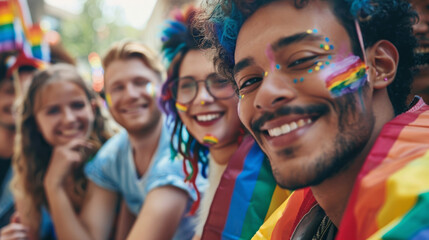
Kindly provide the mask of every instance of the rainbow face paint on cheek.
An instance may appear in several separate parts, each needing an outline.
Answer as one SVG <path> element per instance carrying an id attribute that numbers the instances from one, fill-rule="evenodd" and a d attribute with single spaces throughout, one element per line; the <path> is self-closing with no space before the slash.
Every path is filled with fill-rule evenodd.
<path id="1" fill-rule="evenodd" d="M 108 107 L 111 107 L 112 105 L 111 95 L 108 93 L 106 93 L 106 102 Z"/>
<path id="2" fill-rule="evenodd" d="M 204 145 L 206 145 L 208 147 L 213 146 L 211 145 L 217 144 L 219 140 L 215 136 L 208 134 L 203 137 L 203 141 Z"/>
<path id="3" fill-rule="evenodd" d="M 357 56 L 352 55 L 346 58 L 336 63 L 335 62 L 335 67 L 329 68 L 328 76 L 326 79 L 326 86 L 330 92 L 333 97 L 339 97 L 345 94 L 355 92 L 365 85 L 367 78 L 366 70 L 367 68 L 364 62 Z"/>
<path id="4" fill-rule="evenodd" d="M 184 105 L 177 102 L 176 101 L 175 105 L 178 111 L 185 112 L 188 110 L 187 106 Z"/>
<path id="5" fill-rule="evenodd" d="M 153 98 L 156 96 L 156 92 L 155 87 L 153 83 L 150 82 L 146 84 L 146 89 L 145 89 L 148 94 Z"/>

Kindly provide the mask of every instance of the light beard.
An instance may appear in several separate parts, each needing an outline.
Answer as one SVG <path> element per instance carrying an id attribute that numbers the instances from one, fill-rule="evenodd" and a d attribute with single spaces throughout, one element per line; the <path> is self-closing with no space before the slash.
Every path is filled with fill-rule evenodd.
<path id="1" fill-rule="evenodd" d="M 131 128 L 133 129 L 126 128 L 127 132 L 131 135 L 142 137 L 150 135 L 155 131 L 156 131 L 157 127 L 156 127 L 162 119 L 162 113 L 159 111 L 161 110 L 156 109 L 150 113 L 150 117 L 147 123 L 143 126 L 139 128 Z"/>
<path id="2" fill-rule="evenodd" d="M 278 184 L 283 188 L 293 190 L 311 186 L 315 186 L 343 171 L 347 170 L 367 144 L 374 126 L 375 118 L 372 114 L 368 117 L 366 112 L 361 112 L 357 115 L 355 115 L 359 109 L 357 109 L 356 96 L 352 94 L 347 94 L 336 99 L 336 108 L 333 110 L 338 113 L 338 132 L 331 147 L 327 146 L 320 149 L 327 149 L 317 156 L 314 161 L 307 161 L 315 164 L 310 164 L 300 171 L 294 171 L 288 172 L 289 176 L 284 176 L 280 169 L 273 168 L 273 174 Z M 278 154 L 285 158 L 292 158 L 300 148 L 288 148 Z"/>

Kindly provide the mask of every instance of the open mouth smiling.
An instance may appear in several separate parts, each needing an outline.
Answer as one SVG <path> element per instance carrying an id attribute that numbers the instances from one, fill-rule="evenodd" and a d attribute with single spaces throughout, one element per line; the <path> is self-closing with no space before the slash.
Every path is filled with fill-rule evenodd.
<path id="1" fill-rule="evenodd" d="M 271 137 L 277 137 L 282 135 L 287 134 L 293 131 L 310 124 L 314 121 L 311 120 L 311 118 L 303 118 L 305 119 L 300 119 L 297 121 L 293 121 L 289 123 L 286 123 L 278 127 L 277 127 L 263 131 Z"/>

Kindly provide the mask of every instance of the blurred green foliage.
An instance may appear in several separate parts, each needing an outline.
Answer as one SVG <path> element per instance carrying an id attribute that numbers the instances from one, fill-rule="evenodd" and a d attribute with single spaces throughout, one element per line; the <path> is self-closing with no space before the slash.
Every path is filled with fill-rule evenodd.
<path id="1" fill-rule="evenodd" d="M 61 24 L 59 31 L 62 38 L 62 43 L 72 56 L 76 57 L 79 62 L 86 61 L 88 54 L 92 52 L 96 52 L 100 55 L 103 56 L 112 43 L 125 38 L 137 39 L 141 36 L 141 31 L 134 28 L 123 23 L 123 13 L 120 9 L 111 7 L 107 9 L 106 8 L 103 0 L 87 0 L 84 4 L 82 13 L 77 18 L 73 19 L 64 20 Z"/>

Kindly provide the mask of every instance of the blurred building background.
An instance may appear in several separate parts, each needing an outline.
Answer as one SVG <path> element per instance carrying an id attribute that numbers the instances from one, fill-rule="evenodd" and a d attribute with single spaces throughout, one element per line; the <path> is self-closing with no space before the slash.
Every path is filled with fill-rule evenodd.
<path id="1" fill-rule="evenodd" d="M 181 8 L 185 5 L 190 4 L 194 4 L 198 5 L 203 0 L 88 0 L 27 0 L 33 23 L 40 22 L 43 29 L 50 33 L 51 41 L 59 41 L 66 51 L 74 58 L 81 73 L 90 81 L 94 82 L 94 62 L 97 62 L 96 58 L 103 56 L 111 44 L 116 41 L 127 38 L 141 41 L 158 50 L 161 44 L 159 34 L 165 19 L 169 17 L 169 13 L 176 8 Z M 100 90 L 100 83 L 96 90 Z"/>

